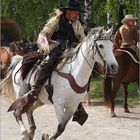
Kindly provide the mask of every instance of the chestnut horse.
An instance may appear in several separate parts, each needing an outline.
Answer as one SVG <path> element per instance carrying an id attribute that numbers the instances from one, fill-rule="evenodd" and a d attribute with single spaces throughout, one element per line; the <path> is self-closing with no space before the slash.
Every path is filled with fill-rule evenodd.
<path id="1" fill-rule="evenodd" d="M 115 56 L 119 65 L 118 73 L 110 76 L 111 75 L 106 74 L 104 78 L 104 89 L 105 103 L 110 107 L 111 111 L 111 115 L 112 117 L 116 117 L 116 114 L 114 113 L 115 99 L 116 96 L 119 89 L 122 83 L 124 98 L 124 110 L 125 112 L 129 112 L 127 100 L 128 96 L 128 90 L 127 90 L 129 83 L 134 82 L 136 82 L 139 86 L 139 62 L 137 60 L 136 54 L 130 49 L 129 48 L 125 49 L 127 48 L 123 49 L 115 50 L 114 53 Z M 134 61 L 135 59 L 135 63 Z"/>
<path id="2" fill-rule="evenodd" d="M 13 51 L 12 48 L 9 48 L 5 46 L 1 46 L 0 49 L 0 64 L 1 78 L 2 80 L 4 78 L 5 72 L 10 62 L 10 58 L 14 55 L 15 55 L 14 49 Z"/>
<path id="3" fill-rule="evenodd" d="M 15 41 L 11 43 L 10 42 L 9 46 L 0 46 L 0 69 L 1 75 L 0 79 L 3 79 L 5 77 L 6 71 L 9 65 L 10 65 L 10 61 L 12 57 L 12 56 L 16 55 L 20 55 L 22 56 L 28 52 L 28 48 L 26 47 L 27 45 L 26 43 L 19 41 Z"/>
<path id="4" fill-rule="evenodd" d="M 1 25 L 1 33 L 0 38 L 1 38 L 0 55 L 0 71 L 2 72 L 1 74 L 1 78 L 3 78 L 5 74 L 4 74 L 12 56 L 16 54 L 17 47 L 16 47 L 17 45 L 13 42 L 21 40 L 21 29 L 17 22 L 11 18 L 9 17 L 1 17 L 0 23 Z"/>

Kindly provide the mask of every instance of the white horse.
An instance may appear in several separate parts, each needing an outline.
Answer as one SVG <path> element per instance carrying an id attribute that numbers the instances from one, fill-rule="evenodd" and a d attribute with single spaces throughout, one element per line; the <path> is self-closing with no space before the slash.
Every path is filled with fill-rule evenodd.
<path id="1" fill-rule="evenodd" d="M 112 49 L 113 44 L 109 39 L 110 35 L 112 34 L 112 30 L 105 31 L 102 26 L 91 30 L 85 39 L 82 43 L 78 45 L 78 49 L 75 47 L 76 53 L 72 58 L 69 58 L 62 68 L 58 71 L 65 75 L 69 74 L 75 81 L 75 85 L 80 89 L 72 88 L 71 86 L 72 81 L 64 77 L 54 70 L 52 74 L 51 82 L 54 88 L 53 93 L 52 100 L 54 104 L 55 112 L 57 117 L 58 123 L 58 127 L 55 133 L 51 136 L 43 134 L 42 140 L 53 140 L 57 139 L 57 137 L 61 135 L 64 130 L 66 125 L 70 119 L 75 113 L 78 106 L 84 99 L 88 90 L 84 88 L 88 82 L 95 62 L 102 64 L 100 65 L 105 65 L 110 73 L 116 73 L 118 69 L 118 64 L 113 54 Z M 48 93 L 46 92 L 45 85 L 49 84 L 47 81 L 40 92 L 37 100 L 32 107 L 30 107 L 26 113 L 28 117 L 30 128 L 28 132 L 26 128 L 22 119 L 22 115 L 20 110 L 15 110 L 14 114 L 19 125 L 21 129 L 22 136 L 22 140 L 32 140 L 34 136 L 36 126 L 34 120 L 33 116 L 33 112 L 39 105 L 47 104 L 48 100 Z M 22 58 L 21 61 L 17 60 L 17 64 L 11 71 L 12 75 L 11 77 L 9 73 L 9 80 L 12 76 L 12 84 L 10 84 L 14 89 L 13 93 L 16 94 L 16 99 L 22 96 L 28 92 L 28 85 L 34 85 L 34 74 L 31 74 L 31 70 L 29 73 L 24 81 L 23 81 L 21 77 L 21 73 L 19 70 L 22 64 Z M 8 76 L 3 83 L 4 84 L 8 80 Z M 15 65 L 10 64 L 13 66 Z M 8 86 L 8 84 L 5 85 Z"/>

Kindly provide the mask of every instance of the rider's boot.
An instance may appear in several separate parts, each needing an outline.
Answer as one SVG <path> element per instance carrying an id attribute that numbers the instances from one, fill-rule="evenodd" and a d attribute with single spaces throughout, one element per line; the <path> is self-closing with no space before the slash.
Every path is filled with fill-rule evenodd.
<path id="1" fill-rule="evenodd" d="M 8 110 L 9 111 L 10 111 L 18 109 L 23 110 L 27 110 L 27 108 L 33 104 L 37 99 L 42 87 L 46 81 L 49 77 L 52 71 L 55 66 L 54 66 L 58 60 L 58 55 L 53 54 L 55 55 L 51 55 L 48 61 L 44 60 L 41 62 L 38 68 L 36 78 L 35 83 L 33 87 L 31 87 L 31 90 L 23 96 L 22 97 L 17 99 L 10 107 Z"/>

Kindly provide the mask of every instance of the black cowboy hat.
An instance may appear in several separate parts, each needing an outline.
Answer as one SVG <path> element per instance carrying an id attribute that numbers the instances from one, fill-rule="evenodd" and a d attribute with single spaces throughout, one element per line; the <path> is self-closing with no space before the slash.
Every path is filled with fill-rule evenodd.
<path id="1" fill-rule="evenodd" d="M 79 2 L 75 0 L 68 0 L 66 6 L 67 7 L 62 7 L 59 9 L 63 11 L 66 10 L 73 10 L 83 12 L 85 12 L 81 10 L 81 7 Z"/>

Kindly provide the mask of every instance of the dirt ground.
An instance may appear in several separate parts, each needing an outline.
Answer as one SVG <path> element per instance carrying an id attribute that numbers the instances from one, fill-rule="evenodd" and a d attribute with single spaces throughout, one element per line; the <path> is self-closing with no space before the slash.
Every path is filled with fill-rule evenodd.
<path id="1" fill-rule="evenodd" d="M 75 122 L 70 121 L 67 126 L 64 132 L 58 139 L 59 140 L 139 140 L 140 138 L 140 106 L 138 106 L 134 108 L 130 108 L 131 113 L 128 114 L 123 112 L 123 108 L 117 106 L 115 111 L 118 117 L 116 118 L 111 118 L 109 112 L 109 111 L 105 106 L 94 104 L 96 105 L 90 106 L 86 106 L 84 103 L 84 106 L 86 110 L 89 115 L 87 122 L 82 126 Z M 41 140 L 41 137 L 43 133 L 45 133 L 52 134 L 55 130 L 57 127 L 57 122 L 52 104 L 51 104 L 40 107 L 34 113 L 37 128 L 34 140 Z M 19 127 L 14 118 L 12 113 L 8 113 L 7 110 L 10 104 L 7 102 L 3 96 L 0 96 L 1 98 L 1 106 L 0 113 L 1 117 L 0 122 L 1 136 L 0 140 L 21 140 L 21 136 Z M 27 125 L 27 123 L 26 116 L 24 116 L 24 120 Z"/>

